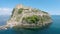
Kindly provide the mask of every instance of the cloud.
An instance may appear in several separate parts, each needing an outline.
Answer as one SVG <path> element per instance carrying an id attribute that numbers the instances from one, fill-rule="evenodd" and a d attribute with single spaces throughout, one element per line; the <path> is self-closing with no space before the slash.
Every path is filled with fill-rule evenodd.
<path id="1" fill-rule="evenodd" d="M 13 8 L 0 8 L 0 15 L 11 15 L 12 9 Z"/>
<path id="2" fill-rule="evenodd" d="M 0 11 L 11 11 L 13 9 L 11 8 L 0 8 Z"/>

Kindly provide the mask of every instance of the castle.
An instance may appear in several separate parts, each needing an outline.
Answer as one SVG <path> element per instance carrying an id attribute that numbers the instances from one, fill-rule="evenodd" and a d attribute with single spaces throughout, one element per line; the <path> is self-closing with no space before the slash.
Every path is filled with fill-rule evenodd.
<path id="1" fill-rule="evenodd" d="M 23 8 L 23 10 L 27 10 L 31 11 L 33 9 L 31 7 L 27 7 L 22 5 L 23 4 L 19 4 L 15 7 L 18 9 Z"/>

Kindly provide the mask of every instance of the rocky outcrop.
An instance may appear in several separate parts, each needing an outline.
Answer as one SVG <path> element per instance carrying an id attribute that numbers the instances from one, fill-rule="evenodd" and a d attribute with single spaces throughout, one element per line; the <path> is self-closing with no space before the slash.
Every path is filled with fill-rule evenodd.
<path id="1" fill-rule="evenodd" d="M 7 26 L 14 28 L 41 28 L 43 26 L 47 25 L 52 22 L 50 15 L 48 13 L 35 8 L 27 7 L 22 5 L 18 5 L 13 9 L 12 14 L 10 20 L 7 21 Z"/>

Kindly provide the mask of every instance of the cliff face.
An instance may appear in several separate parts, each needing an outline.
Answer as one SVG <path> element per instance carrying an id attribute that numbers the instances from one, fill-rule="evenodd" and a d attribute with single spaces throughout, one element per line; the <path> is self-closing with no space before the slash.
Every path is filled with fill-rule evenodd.
<path id="1" fill-rule="evenodd" d="M 48 25 L 50 22 L 51 24 L 51 18 L 49 14 L 48 13 L 35 8 L 27 7 L 26 7 L 22 5 L 18 5 L 13 9 L 12 14 L 10 20 L 7 21 L 7 26 L 17 28 L 39 28 L 43 26 Z"/>

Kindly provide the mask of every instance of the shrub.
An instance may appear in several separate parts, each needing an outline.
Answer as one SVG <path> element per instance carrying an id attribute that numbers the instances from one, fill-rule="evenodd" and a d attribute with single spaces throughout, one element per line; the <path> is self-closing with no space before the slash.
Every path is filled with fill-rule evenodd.
<path id="1" fill-rule="evenodd" d="M 24 18 L 24 19 L 26 22 L 31 24 L 32 23 L 36 23 L 40 20 L 39 17 L 40 16 L 32 15 L 34 16 Z"/>
<path id="2" fill-rule="evenodd" d="M 18 10 L 18 14 L 21 14 L 23 10 L 23 8 L 21 8 Z"/>

